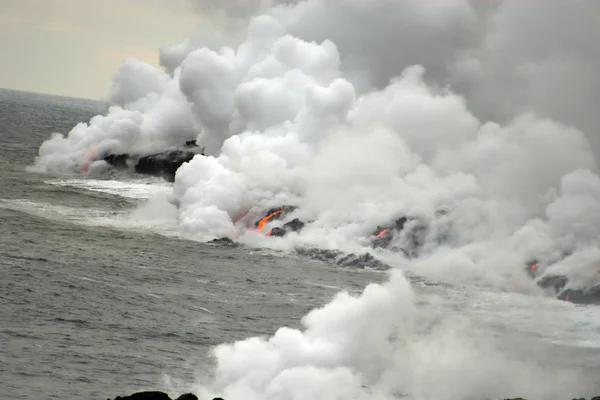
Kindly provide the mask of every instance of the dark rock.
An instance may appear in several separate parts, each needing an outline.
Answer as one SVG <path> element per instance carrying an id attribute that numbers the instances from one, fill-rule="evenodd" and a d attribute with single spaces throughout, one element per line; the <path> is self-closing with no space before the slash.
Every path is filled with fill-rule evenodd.
<path id="1" fill-rule="evenodd" d="M 144 392 L 138 392 L 131 395 L 123 397 L 118 396 L 113 400 L 172 400 L 166 393 L 158 391 L 146 391 Z M 180 396 L 175 400 L 198 400 L 197 396 L 191 393 L 187 393 Z"/>
<path id="2" fill-rule="evenodd" d="M 261 218 L 255 222 L 255 228 L 261 229 L 264 224 L 269 221 L 279 220 L 296 209 L 298 206 L 284 205 L 280 207 L 272 207 L 262 214 Z"/>
<path id="3" fill-rule="evenodd" d="M 238 245 L 238 243 L 234 242 L 231 238 L 225 237 L 221 237 L 223 238 L 217 238 L 209 241 L 206 243 L 213 244 L 223 245 L 227 246 L 234 247 Z"/>
<path id="4" fill-rule="evenodd" d="M 119 168 L 127 168 L 128 166 L 129 154 L 121 154 L 117 155 L 113 154 L 110 154 L 102 158 L 104 161 L 113 166 Z"/>
<path id="5" fill-rule="evenodd" d="M 287 230 L 296 232 L 301 230 L 305 225 L 305 223 L 301 221 L 297 218 L 296 218 L 291 221 L 284 224 L 283 228 Z"/>
<path id="6" fill-rule="evenodd" d="M 177 400 L 198 400 L 198 397 L 195 395 L 191 393 L 185 393 L 187 394 L 183 394 L 176 399 Z"/>
<path id="7" fill-rule="evenodd" d="M 384 227 L 378 226 L 377 227 L 374 234 L 375 238 L 372 240 L 371 245 L 374 248 L 386 248 L 394 237 L 394 233 L 392 229 Z"/>
<path id="8" fill-rule="evenodd" d="M 336 264 L 344 267 L 348 267 L 369 268 L 379 270 L 387 270 L 391 268 L 388 265 L 375 258 L 375 257 L 368 253 L 365 253 L 361 255 L 350 254 L 337 260 Z"/>
<path id="9" fill-rule="evenodd" d="M 294 249 L 298 254 L 314 260 L 326 262 L 335 262 L 340 256 L 344 256 L 344 254 L 338 250 L 329 250 L 314 248 L 302 247 L 298 247 Z"/>
<path id="10" fill-rule="evenodd" d="M 146 392 L 141 392 L 135 393 L 129 396 L 123 397 L 117 397 L 113 400 L 171 400 L 171 398 L 165 393 L 157 391 L 148 391 Z M 175 400 L 198 400 L 198 397 L 191 393 L 187 393 L 180 396 Z M 528 399 L 518 397 L 520 398 L 505 398 L 502 400 L 526 400 Z M 595 396 L 589 400 L 600 400 L 600 396 Z M 220 397 L 216 397 L 211 400 L 225 400 Z M 574 398 L 571 400 L 587 400 L 584 398 Z"/>
<path id="11" fill-rule="evenodd" d="M 600 284 L 584 290 L 566 288 L 568 281 L 567 277 L 560 275 L 545 275 L 535 283 L 541 287 L 548 290 L 555 295 L 558 299 L 578 304 L 593 304 L 600 305 Z"/>
<path id="12" fill-rule="evenodd" d="M 158 391 L 145 391 L 143 392 L 138 392 L 131 395 L 123 397 L 118 396 L 113 400 L 172 400 L 166 393 Z"/>
<path id="13" fill-rule="evenodd" d="M 563 261 L 567 258 L 573 256 L 573 250 L 563 250 L 558 255 L 549 260 L 545 260 L 541 263 L 535 258 L 528 261 L 525 264 L 526 271 L 539 287 L 545 289 L 547 293 L 554 296 L 558 299 L 578 304 L 591 304 L 600 305 L 600 285 L 596 285 L 585 289 L 578 289 L 568 288 L 569 284 L 569 280 L 565 275 L 547 274 L 546 272 L 549 266 Z"/>
<path id="14" fill-rule="evenodd" d="M 335 264 L 343 267 L 352 268 L 369 268 L 379 270 L 387 270 L 391 268 L 386 264 L 377 259 L 369 253 L 365 253 L 361 255 L 351 254 L 346 254 L 338 250 L 327 250 L 303 247 L 299 247 L 295 249 L 298 254 L 311 259 Z"/>
<path id="15" fill-rule="evenodd" d="M 587 304 L 600 305 L 600 285 L 598 285 L 585 290 L 579 290 L 567 289 L 560 292 L 557 296 L 558 299 L 568 301 L 577 304 Z"/>
<path id="16" fill-rule="evenodd" d="M 561 291 L 568 284 L 568 280 L 565 276 L 555 275 L 546 275 L 536 282 L 541 287 L 547 289 L 552 289 L 557 293 Z"/>
<path id="17" fill-rule="evenodd" d="M 141 157 L 135 165 L 135 171 L 138 173 L 162 177 L 169 182 L 173 182 L 175 178 L 175 174 L 177 170 L 183 163 L 188 162 L 193 159 L 196 153 L 192 151 L 182 150 L 169 150 L 163 152 Z"/>
<path id="18" fill-rule="evenodd" d="M 384 226 L 377 226 L 376 230 L 372 233 L 374 237 L 371 242 L 372 248 L 388 248 L 393 239 L 400 238 L 404 235 L 403 246 L 393 246 L 392 250 L 401 252 L 408 257 L 417 257 L 419 250 L 425 242 L 425 238 L 429 229 L 426 224 L 416 218 L 403 216 L 397 219 L 388 225 Z"/>
<path id="19" fill-rule="evenodd" d="M 120 154 L 107 154 L 102 157 L 103 160 L 115 168 L 125 169 L 132 166 L 137 173 L 162 177 L 170 182 L 174 181 L 175 174 L 177 170 L 182 164 L 191 160 L 195 155 L 199 154 L 204 155 L 202 150 L 201 152 L 188 150 L 174 149 L 144 156 L 126 153 Z M 198 147 L 195 141 L 187 141 L 185 147 L 189 148 L 194 147 Z"/>
<path id="20" fill-rule="evenodd" d="M 301 230 L 305 226 L 304 222 L 301 221 L 297 218 L 293 219 L 293 220 L 286 223 L 281 227 L 275 227 L 266 235 L 268 236 L 281 237 L 285 236 L 289 232 L 297 232 Z"/>
<path id="21" fill-rule="evenodd" d="M 286 235 L 287 233 L 287 232 L 284 228 L 280 227 L 273 227 L 275 228 L 271 229 L 267 236 L 278 237 L 282 237 Z"/>

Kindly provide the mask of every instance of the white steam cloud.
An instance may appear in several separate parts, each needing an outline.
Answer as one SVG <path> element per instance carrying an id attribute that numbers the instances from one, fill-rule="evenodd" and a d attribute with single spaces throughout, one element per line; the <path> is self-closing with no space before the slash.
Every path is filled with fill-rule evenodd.
<path id="1" fill-rule="evenodd" d="M 287 4 L 275 4 L 262 15 L 251 18 L 243 37 L 235 34 L 230 46 L 208 47 L 196 39 L 163 51 L 161 57 L 167 73 L 134 59 L 123 62 L 108 98 L 113 105 L 107 114 L 75 127 L 67 136 L 56 134 L 41 146 L 35 167 L 44 171 L 72 170 L 94 158 L 95 154 L 157 151 L 196 138 L 211 156 L 197 157 L 179 170 L 173 191 L 183 235 L 204 240 L 224 235 L 241 237 L 245 231 L 235 224 L 249 210 L 291 200 L 300 206 L 298 215 L 315 221 L 300 241 L 338 248 L 357 244 L 377 224 L 409 212 L 429 219 L 441 208 L 451 209 L 451 243 L 459 258 L 484 260 L 500 246 L 522 258 L 554 258 L 558 249 L 569 254 L 597 246 L 598 234 L 589 217 L 598 203 L 596 192 L 599 114 L 592 110 L 600 92 L 592 72 L 600 66 L 597 48 L 588 42 L 598 29 L 591 19 L 598 7 L 597 2 L 581 0 L 567 6 L 561 1 L 509 1 L 472 3 L 466 0 L 431 2 L 379 0 L 372 2 L 311 0 Z M 514 267 L 487 266 L 492 281 Z M 209 36 L 206 42 L 228 42 L 226 35 L 217 40 Z M 211 1 L 195 3 L 210 8 Z"/>
<path id="2" fill-rule="evenodd" d="M 341 291 L 328 305 L 308 313 L 302 320 L 303 329 L 280 328 L 272 337 L 251 339 L 218 346 L 212 351 L 218 363 L 209 385 L 198 385 L 192 388 L 202 398 L 222 397 L 230 400 L 296 399 L 411 399 L 475 400 L 484 398 L 499 399 L 511 396 L 546 400 L 572 397 L 572 393 L 591 394 L 594 389 L 590 376 L 576 369 L 536 366 L 507 353 L 487 330 L 473 324 L 471 319 L 456 315 L 446 315 L 440 320 L 441 310 L 434 304 L 417 306 L 417 299 L 408 282 L 400 272 L 395 271 L 385 285 L 370 284 L 359 297 Z M 503 345 L 514 339 L 507 333 Z"/>
<path id="3" fill-rule="evenodd" d="M 134 59 L 125 61 L 116 76 L 109 97 L 112 106 L 107 114 L 75 127 L 67 136 L 56 134 L 41 146 L 35 167 L 42 171 L 74 170 L 97 154 L 158 151 L 196 138 L 211 156 L 199 156 L 179 169 L 172 199 L 179 206 L 180 231 L 187 236 L 203 240 L 225 235 L 244 238 L 245 230 L 236 223 L 246 212 L 281 202 L 293 202 L 300 206 L 298 215 L 316 222 L 294 241 L 336 248 L 357 246 L 375 225 L 408 213 L 429 219 L 441 208 L 451 209 L 451 242 L 459 260 L 485 260 L 500 247 L 522 258 L 514 267 L 487 266 L 491 282 L 508 271 L 515 274 L 523 260 L 531 257 L 552 259 L 560 251 L 571 253 L 597 246 L 598 234 L 588 216 L 598 201 L 596 193 L 598 113 L 592 111 L 599 91 L 591 72 L 599 61 L 597 50 L 586 39 L 576 41 L 573 31 L 584 32 L 584 38 L 592 38 L 596 26 L 590 19 L 598 5 L 592 1 L 579 1 L 567 7 L 558 2 L 476 2 L 457 0 L 440 3 L 406 0 L 348 1 L 333 3 L 323 0 L 312 0 L 288 4 L 262 4 L 272 7 L 250 21 L 242 36 L 205 39 L 221 46 L 201 46 L 202 40 L 191 40 L 160 53 L 167 73 Z M 211 2 L 196 2 L 196 6 L 209 7 Z M 434 242 L 425 247 L 435 252 Z"/>
<path id="4" fill-rule="evenodd" d="M 173 191 L 182 235 L 203 241 L 226 235 L 244 241 L 282 247 L 306 244 L 352 251 L 360 247 L 375 226 L 407 214 L 428 220 L 430 228 L 421 258 L 404 266 L 434 279 L 504 289 L 510 284 L 531 285 L 522 267 L 525 260 L 559 261 L 545 271 L 569 277 L 569 287 L 585 289 L 598 284 L 600 221 L 600 179 L 598 174 L 600 113 L 594 108 L 600 101 L 600 88 L 594 72 L 600 70 L 600 51 L 594 39 L 600 36 L 598 1 L 529 0 L 428 2 L 413 0 L 308 0 L 290 4 L 277 4 L 250 20 L 243 32 L 194 36 L 183 44 L 161 50 L 162 71 L 136 60 L 127 60 L 117 74 L 109 98 L 113 105 L 107 114 L 75 127 L 67 136 L 56 134 L 42 145 L 34 167 L 44 171 L 70 171 L 85 161 L 91 152 L 151 152 L 195 138 L 207 149 L 207 156 L 198 156 L 178 169 Z M 411 291 L 403 277 L 393 275 L 387 286 L 370 286 L 358 300 L 341 293 L 331 304 L 306 316 L 304 332 L 281 328 L 270 340 L 256 339 L 219 347 L 216 386 L 226 399 L 389 398 L 407 391 L 415 398 L 465 399 L 499 395 L 515 365 L 490 349 L 470 354 L 449 329 L 415 339 L 415 314 Z M 299 234 L 266 239 L 244 225 L 266 207 L 292 203 L 299 206 L 295 215 L 313 222 Z M 446 390 L 460 376 L 471 374 L 461 389 L 439 394 L 426 375 L 433 371 L 446 380 Z M 250 3 L 234 2 L 231 14 L 237 17 L 258 12 Z M 511 386 L 544 399 L 551 394 L 534 392 L 525 378 Z M 430 360 L 429 346 L 439 350 L 443 359 Z M 482 373 L 499 377 L 495 387 Z M 212 7 L 216 2 L 198 1 L 197 6 Z M 477 362 L 481 357 L 490 357 L 496 364 Z M 300 385 L 309 379 L 315 393 Z M 443 218 L 435 216 L 440 209 L 450 210 Z"/>

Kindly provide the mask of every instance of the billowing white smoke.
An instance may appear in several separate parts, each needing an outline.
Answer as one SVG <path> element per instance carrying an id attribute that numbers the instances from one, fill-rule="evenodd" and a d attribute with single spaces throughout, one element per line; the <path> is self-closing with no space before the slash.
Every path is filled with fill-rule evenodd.
<path id="1" fill-rule="evenodd" d="M 168 73 L 132 59 L 123 63 L 109 98 L 114 105 L 107 114 L 75 127 L 67 136 L 57 135 L 43 144 L 35 165 L 44 171 L 74 168 L 99 152 L 154 151 L 197 137 L 212 156 L 196 158 L 178 170 L 173 197 L 178 206 L 182 234 L 202 240 L 226 235 L 254 241 L 260 240 L 236 223 L 244 214 L 289 201 L 299 205 L 298 216 L 315 222 L 300 235 L 287 238 L 287 244 L 307 243 L 336 248 L 358 246 L 375 225 L 408 213 L 431 219 L 441 207 L 452 210 L 444 222 L 432 221 L 434 228 L 451 229 L 450 248 L 436 246 L 435 237 L 426 246 L 432 271 L 445 271 L 438 261 L 443 254 L 445 264 L 496 283 L 506 272 L 515 273 L 527 257 L 557 259 L 557 253 L 597 247 L 598 233 L 589 217 L 596 204 L 596 159 L 593 153 L 599 114 L 589 110 L 597 98 L 596 79 L 587 80 L 598 62 L 597 51 L 585 46 L 586 41 L 552 40 L 557 33 L 547 25 L 574 27 L 592 37 L 597 25 L 589 22 L 598 3 L 584 0 L 565 8 L 557 2 L 476 2 L 459 0 L 437 3 L 408 0 L 344 1 L 311 0 L 276 7 L 250 21 L 245 37 L 236 36 L 232 46 L 204 47 L 198 38 L 162 51 L 161 60 Z M 545 37 L 521 34 L 538 23 Z M 224 45 L 228 39 L 211 36 L 204 41 Z M 487 122 L 486 116 L 496 116 L 499 122 Z"/>
<path id="2" fill-rule="evenodd" d="M 56 133 L 40 147 L 33 169 L 44 172 L 53 172 L 79 171 L 104 155 L 112 154 L 133 153 L 143 155 L 163 150 L 168 147 L 180 145 L 197 137 L 198 130 L 189 105 L 179 89 L 177 77 L 173 78 L 150 65 L 135 59 L 129 59 L 124 62 L 116 75 L 108 99 L 111 106 L 106 115 L 95 116 L 87 123 L 81 123 L 74 127 L 66 136 Z"/>
<path id="3" fill-rule="evenodd" d="M 600 69 L 600 51 L 593 38 L 600 35 L 596 17 L 600 12 L 600 3 L 594 0 L 580 0 L 566 3 L 562 0 L 454 0 L 441 2 L 405 0 L 345 1 L 312 0 L 300 3 L 295 7 L 278 7 L 272 12 L 292 34 L 305 40 L 332 40 L 340 51 L 343 71 L 361 92 L 386 85 L 406 67 L 417 64 L 425 66 L 427 78 L 442 85 L 452 85 L 466 98 L 469 108 L 482 120 L 492 119 L 505 124 L 523 111 L 532 111 L 543 117 L 553 118 L 584 131 L 592 144 L 596 156 L 600 157 L 600 116 L 592 105 L 600 103 L 600 85 L 595 73 Z"/>
<path id="4" fill-rule="evenodd" d="M 482 326 L 475 326 L 469 317 L 445 314 L 434 304 L 417 304 L 417 299 L 408 282 L 400 272 L 394 271 L 385 285 L 370 284 L 359 297 L 341 291 L 329 304 L 307 314 L 302 320 L 303 330 L 281 327 L 273 336 L 266 338 L 256 337 L 230 344 L 218 345 L 213 352 L 217 363 L 214 375 L 204 384 L 191 388 L 201 398 L 220 396 L 228 400 L 303 399 L 405 399 L 409 400 L 426 399 L 455 400 L 498 399 L 514 396 L 547 400 L 570 396 L 574 393 L 586 395 L 594 390 L 592 375 L 573 369 L 534 365 L 506 351 L 518 337 L 506 334 L 501 343 Z"/>
<path id="5" fill-rule="evenodd" d="M 290 37 L 270 17 L 261 17 L 251 22 L 248 39 L 236 50 L 214 52 L 204 48 L 190 53 L 182 65 L 182 88 L 194 104 L 194 113 L 204 123 L 201 141 L 218 147 L 227 136 L 217 157 L 198 157 L 178 171 L 174 195 L 180 207 L 181 226 L 185 235 L 205 240 L 224 235 L 237 237 L 241 232 L 234 222 L 254 205 L 264 208 L 290 199 L 300 206 L 301 215 L 316 222 L 302 233 L 301 242 L 339 248 L 358 241 L 377 225 L 404 214 L 431 216 L 441 207 L 452 208 L 454 250 L 446 256 L 445 264 L 472 272 L 465 264 L 474 264 L 475 274 L 494 281 L 509 271 L 516 273 L 526 258 L 543 255 L 569 240 L 571 225 L 586 216 L 575 211 L 561 221 L 562 229 L 529 231 L 539 243 L 537 248 L 521 248 L 524 230 L 541 218 L 554 225 L 553 207 L 563 177 L 597 168 L 586 137 L 580 131 L 530 113 L 519 116 L 505 126 L 480 122 L 467 108 L 464 99 L 447 90 L 437 89 L 424 83 L 422 67 L 409 67 L 386 87 L 356 97 L 352 83 L 340 77 L 336 47 L 329 41 L 319 45 Z M 507 254 L 517 253 L 519 257 L 489 257 L 500 249 Z M 571 239 L 571 250 L 593 237 Z"/>

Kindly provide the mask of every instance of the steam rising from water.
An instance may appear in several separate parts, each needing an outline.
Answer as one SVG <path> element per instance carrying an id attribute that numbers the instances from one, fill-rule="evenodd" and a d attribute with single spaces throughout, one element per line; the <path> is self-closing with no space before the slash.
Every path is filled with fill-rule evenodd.
<path id="1" fill-rule="evenodd" d="M 600 69 L 600 54 L 594 39 L 600 32 L 594 19 L 600 8 L 595 0 L 571 2 L 548 0 L 470 2 L 466 0 L 431 2 L 408 0 L 343 1 L 310 0 L 275 7 L 250 20 L 243 34 L 191 38 L 186 43 L 160 51 L 166 73 L 134 59 L 124 61 L 108 97 L 114 106 L 108 112 L 74 128 L 68 136 L 56 135 L 42 145 L 34 168 L 45 171 L 68 171 L 85 162 L 91 151 L 151 152 L 195 138 L 207 148 L 209 157 L 197 156 L 178 170 L 173 192 L 182 236 L 203 240 L 227 235 L 251 243 L 285 248 L 305 244 L 355 251 L 376 225 L 407 214 L 423 217 L 432 227 L 422 258 L 402 267 L 439 280 L 504 288 L 511 282 L 526 285 L 522 264 L 532 257 L 557 263 L 546 272 L 568 275 L 573 288 L 585 288 L 598 283 L 600 194 L 597 160 L 600 153 L 600 118 L 594 107 L 600 100 L 600 88 L 593 72 Z M 518 366 L 488 348 L 470 353 L 451 325 L 424 339 L 413 338 L 415 306 L 405 279 L 394 274 L 387 286 L 370 286 L 358 300 L 342 294 L 329 305 L 306 316 L 306 332 L 283 329 L 268 341 L 256 339 L 218 348 L 217 387 L 225 391 L 225 398 L 388 398 L 399 391 L 408 391 L 416 398 L 499 395 Z M 298 204 L 297 216 L 315 221 L 299 235 L 267 240 L 243 226 L 259 210 L 284 203 Z M 426 376 L 433 371 L 444 380 L 445 395 L 437 393 Z M 448 391 L 458 371 L 471 374 L 462 387 Z M 431 346 L 442 352 L 442 360 L 428 361 Z M 512 382 L 515 389 L 532 389 L 525 379 Z M 446 232 L 447 244 L 440 247 L 435 232 Z M 450 210 L 444 218 L 435 217 L 439 209 Z M 546 372 L 533 369 L 531 380 Z M 478 361 L 482 356 L 492 360 L 489 364 Z M 500 377 L 495 383 L 484 377 Z"/>
<path id="2" fill-rule="evenodd" d="M 358 246 L 374 226 L 407 213 L 431 220 L 439 208 L 452 210 L 450 218 L 452 250 L 444 249 L 449 264 L 476 264 L 492 283 L 500 276 L 517 274 L 522 262 L 532 257 L 556 261 L 564 254 L 596 248 L 598 237 L 594 215 L 598 206 L 596 165 L 597 113 L 588 111 L 600 92 L 593 89 L 597 81 L 584 72 L 599 64 L 598 52 L 586 47 L 586 41 L 572 42 L 569 29 L 557 40 L 549 22 L 591 34 L 597 26 L 586 19 L 598 6 L 594 1 L 580 1 L 567 8 L 556 2 L 493 2 L 473 4 L 459 0 L 440 3 L 392 0 L 331 2 L 314 0 L 276 6 L 249 21 L 244 36 L 232 35 L 232 46 L 202 47 L 198 38 L 162 51 L 161 58 L 167 73 L 134 59 L 124 61 L 108 97 L 113 105 L 107 114 L 78 125 L 66 137 L 58 133 L 42 145 L 34 168 L 45 171 L 70 171 L 91 162 L 96 154 L 131 152 L 150 153 L 196 138 L 207 150 L 210 157 L 199 156 L 178 170 L 172 201 L 178 205 L 181 234 L 201 240 L 224 236 L 257 242 L 237 221 L 246 213 L 287 201 L 300 205 L 298 215 L 316 222 L 299 237 L 286 239 L 287 245 L 307 244 L 349 249 Z M 507 263 L 490 256 L 497 253 L 516 254 Z M 531 25 L 539 26 L 535 34 L 514 37 L 514 32 L 527 32 Z M 90 172 L 103 167 L 103 161 L 92 162 Z M 437 241 L 428 244 L 435 254 Z"/>
<path id="3" fill-rule="evenodd" d="M 434 303 L 417 306 L 417 297 L 401 273 L 395 270 L 385 285 L 368 285 L 360 296 L 354 296 L 342 291 L 326 306 L 312 311 L 302 319 L 303 330 L 282 327 L 270 338 L 253 338 L 231 344 L 217 346 L 213 353 L 217 360 L 217 367 L 209 387 L 199 385 L 192 389 L 202 397 L 222 396 L 226 399 L 366 399 L 435 399 L 456 400 L 506 397 L 519 395 L 537 399 L 555 399 L 578 393 L 593 393 L 593 384 L 576 369 L 550 368 L 520 361 L 502 352 L 499 340 L 472 323 L 472 319 L 450 313 L 440 321 L 441 310 Z M 504 337 L 505 344 L 514 337 L 508 331 Z"/>

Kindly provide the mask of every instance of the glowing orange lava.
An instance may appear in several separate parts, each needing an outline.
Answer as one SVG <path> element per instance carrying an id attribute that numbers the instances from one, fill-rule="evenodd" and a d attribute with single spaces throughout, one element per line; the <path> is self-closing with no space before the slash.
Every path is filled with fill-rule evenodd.
<path id="1" fill-rule="evenodd" d="M 376 238 L 379 238 L 380 237 L 387 232 L 387 229 L 382 229 L 376 236 Z"/>
<path id="2" fill-rule="evenodd" d="M 276 215 L 282 213 L 284 209 L 280 209 L 268 215 L 260 220 L 256 229 L 258 231 L 262 230 L 262 229 L 267 221 Z"/>

